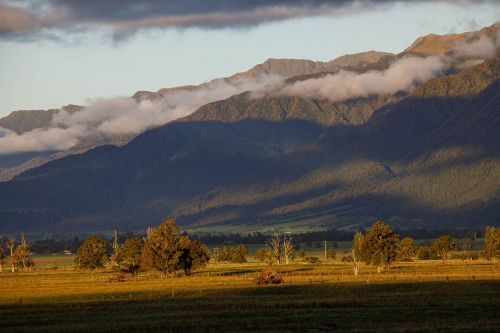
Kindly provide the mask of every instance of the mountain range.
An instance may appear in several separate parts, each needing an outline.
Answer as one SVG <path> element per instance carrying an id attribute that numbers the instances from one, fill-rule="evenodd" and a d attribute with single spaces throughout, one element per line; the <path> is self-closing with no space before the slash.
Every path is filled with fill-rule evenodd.
<path id="1" fill-rule="evenodd" d="M 68 151 L 2 157 L 4 182 L 0 184 L 0 220 L 4 231 L 57 232 L 105 231 L 115 228 L 122 230 L 138 230 L 157 223 L 167 216 L 175 217 L 182 228 L 200 231 L 260 231 L 279 226 L 293 232 L 331 227 L 355 229 L 381 218 L 400 228 L 466 227 L 498 224 L 500 213 L 500 109 L 499 52 L 488 60 L 454 58 L 454 65 L 437 77 L 430 79 L 411 90 L 336 100 L 314 96 L 282 94 L 257 94 L 247 91 L 204 105 L 190 115 L 150 129 L 139 135 L 93 138 Z M 386 69 L 399 60 L 409 56 L 426 57 L 452 53 L 458 43 L 494 37 L 500 25 L 496 24 L 477 32 L 445 36 L 429 35 L 418 39 L 402 53 L 397 55 L 372 51 L 338 58 L 329 62 L 286 59 L 271 59 L 247 71 L 220 80 L 231 83 L 243 79 L 255 79 L 262 75 L 279 75 L 291 83 L 346 71 L 364 73 Z M 21 133 L 50 125 L 55 110 L 43 111 L 20 111 L 0 119 L 0 126 Z M 197 89 L 201 86 L 186 86 L 153 92 L 139 91 L 133 97 L 138 101 L 157 100 L 176 92 Z M 86 112 L 80 106 L 66 106 L 67 112 Z"/>

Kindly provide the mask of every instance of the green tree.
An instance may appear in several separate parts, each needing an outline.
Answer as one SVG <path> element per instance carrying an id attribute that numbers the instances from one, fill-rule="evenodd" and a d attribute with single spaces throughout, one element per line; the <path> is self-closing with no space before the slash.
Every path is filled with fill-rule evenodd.
<path id="1" fill-rule="evenodd" d="M 399 245 L 397 257 L 401 260 L 402 259 L 410 259 L 414 257 L 416 255 L 417 251 L 416 244 L 413 238 L 409 237 L 404 237 L 401 241 Z"/>
<path id="2" fill-rule="evenodd" d="M 330 259 L 335 259 L 337 253 L 335 248 L 329 248 L 327 251 L 327 258 Z"/>
<path id="3" fill-rule="evenodd" d="M 453 238 L 449 235 L 443 235 L 434 241 L 432 246 L 437 255 L 441 258 L 444 263 L 447 259 L 448 255 L 449 252 L 453 250 L 455 246 L 454 243 Z"/>
<path id="4" fill-rule="evenodd" d="M 248 248 L 246 245 L 242 244 L 239 245 L 234 247 L 233 250 L 231 262 L 236 263 L 242 263 L 246 262 L 246 257 L 248 254 Z"/>
<path id="5" fill-rule="evenodd" d="M 184 235 L 180 237 L 179 242 L 179 249 L 181 252 L 180 264 L 180 268 L 184 270 L 186 276 L 191 275 L 191 271 L 200 267 L 204 267 L 209 260 L 210 256 L 208 247 L 204 244 L 196 240 L 192 240 L 188 237 Z"/>
<path id="6" fill-rule="evenodd" d="M 15 267 L 21 267 L 23 271 L 31 270 L 34 264 L 31 253 L 31 246 L 29 242 L 26 237 L 22 235 L 20 243 L 16 248 L 13 254 L 12 258 Z"/>
<path id="7" fill-rule="evenodd" d="M 306 257 L 306 253 L 304 248 L 301 247 L 298 252 L 299 254 L 300 261 L 304 262 Z"/>
<path id="8" fill-rule="evenodd" d="M 435 260 L 437 259 L 437 255 L 432 246 L 422 245 L 418 247 L 417 256 L 418 259 L 421 260 Z"/>
<path id="9" fill-rule="evenodd" d="M 248 253 L 248 249 L 246 245 L 241 244 L 236 246 L 230 247 L 225 246 L 220 249 L 219 252 L 218 259 L 221 261 L 225 261 L 235 263 L 242 263 L 246 262 L 246 257 Z"/>
<path id="10" fill-rule="evenodd" d="M 104 265 L 108 260 L 107 242 L 101 237 L 93 235 L 85 239 L 81 245 L 78 249 L 75 261 L 77 268 L 94 269 L 104 267 Z"/>
<path id="11" fill-rule="evenodd" d="M 175 220 L 171 219 L 167 219 L 156 228 L 149 228 L 147 237 L 142 250 L 142 263 L 145 267 L 160 270 L 165 276 L 174 275 L 179 268 L 182 254 L 178 246 L 180 235 L 180 230 L 175 224 Z"/>
<path id="12" fill-rule="evenodd" d="M 120 264 L 120 270 L 127 273 L 137 274 L 140 268 L 141 257 L 141 253 L 144 242 L 140 237 L 127 238 L 120 247 L 120 253 L 121 259 Z"/>
<path id="13" fill-rule="evenodd" d="M 484 248 L 482 252 L 483 257 L 488 260 L 495 258 L 500 257 L 500 228 L 496 228 L 491 226 L 485 227 L 485 241 Z"/>
<path id="14" fill-rule="evenodd" d="M 387 225 L 382 221 L 378 221 L 373 224 L 371 228 L 364 238 L 361 253 L 362 260 L 367 264 L 371 264 L 376 266 L 379 274 L 383 268 L 388 268 L 392 262 L 396 261 L 399 237 L 397 233 L 393 232 L 389 225 Z"/>
<path id="15" fill-rule="evenodd" d="M 263 247 L 256 250 L 255 255 L 255 259 L 260 261 L 265 262 L 270 265 L 272 264 L 273 258 L 272 254 L 267 247 Z"/>

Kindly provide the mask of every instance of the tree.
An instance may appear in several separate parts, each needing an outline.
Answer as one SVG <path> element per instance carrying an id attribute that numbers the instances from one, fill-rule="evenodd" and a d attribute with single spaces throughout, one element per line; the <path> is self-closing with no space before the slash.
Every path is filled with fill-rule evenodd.
<path id="1" fill-rule="evenodd" d="M 353 247 L 351 248 L 351 252 L 353 267 L 354 273 L 356 277 L 359 273 L 359 269 L 361 261 L 361 257 L 363 246 L 363 242 L 364 238 L 361 232 L 356 232 L 355 237 L 354 235 Z"/>
<path id="2" fill-rule="evenodd" d="M 124 243 L 120 247 L 121 262 L 120 263 L 120 270 L 127 273 L 137 274 L 140 268 L 141 255 L 141 251 L 143 246 L 143 240 L 139 237 L 127 238 Z"/>
<path id="3" fill-rule="evenodd" d="M 410 237 L 407 237 L 402 239 L 399 245 L 397 257 L 401 260 L 402 259 L 410 259 L 415 256 L 417 252 L 416 245 L 414 239 Z"/>
<path id="4" fill-rule="evenodd" d="M 441 258 L 444 263 L 447 259 L 448 253 L 454 249 L 454 245 L 453 238 L 449 235 L 444 235 L 435 240 L 432 246 L 437 255 Z"/>
<path id="5" fill-rule="evenodd" d="M 278 228 L 276 228 L 271 239 L 268 240 L 266 244 L 269 250 L 273 257 L 273 259 L 277 260 L 279 266 L 281 263 L 282 255 L 282 251 L 281 234 Z"/>
<path id="6" fill-rule="evenodd" d="M 397 233 L 393 232 L 389 225 L 387 225 L 382 221 L 378 221 L 373 224 L 371 228 L 364 238 L 362 246 L 361 256 L 363 261 L 367 264 L 371 264 L 377 266 L 377 272 L 380 273 L 383 268 L 387 269 L 393 261 L 394 262 L 397 256 L 397 247 L 399 239 L 399 235 Z"/>
<path id="7" fill-rule="evenodd" d="M 288 264 L 295 258 L 295 247 L 292 241 L 292 239 L 290 235 L 287 239 L 286 235 L 283 239 L 283 254 L 285 259 L 285 263 Z"/>
<path id="8" fill-rule="evenodd" d="M 241 244 L 234 247 L 233 248 L 231 260 L 231 262 L 236 263 L 242 263 L 246 262 L 246 257 L 248 254 L 248 248 L 245 244 Z"/>
<path id="9" fill-rule="evenodd" d="M 334 248 L 329 248 L 327 251 L 327 258 L 330 259 L 335 259 L 336 257 L 336 249 Z"/>
<path id="10" fill-rule="evenodd" d="M 22 235 L 20 244 L 17 247 L 13 253 L 12 258 L 15 267 L 22 267 L 22 271 L 30 270 L 35 265 L 32 258 L 30 244 L 27 239 L 24 235 Z"/>
<path id="11" fill-rule="evenodd" d="M 180 237 L 179 242 L 179 248 L 182 253 L 180 260 L 180 266 L 184 271 L 186 276 L 191 275 L 191 271 L 200 267 L 204 267 L 209 260 L 210 256 L 208 247 L 204 244 L 196 240 L 192 240 L 188 237 L 184 235 Z"/>
<path id="12" fill-rule="evenodd" d="M 167 219 L 157 227 L 148 229 L 148 234 L 142 250 L 142 262 L 146 267 L 156 269 L 162 272 L 165 276 L 174 275 L 179 268 L 182 252 L 179 251 L 178 244 L 180 236 L 180 230 L 175 224 L 175 220 L 171 219 Z"/>
<path id="13" fill-rule="evenodd" d="M 482 254 L 485 259 L 489 260 L 495 257 L 500 257 L 500 228 L 496 228 L 491 226 L 485 227 L 485 241 L 484 248 Z"/>
<path id="14" fill-rule="evenodd" d="M 418 259 L 421 260 L 436 260 L 437 258 L 436 252 L 434 250 L 432 246 L 422 245 L 418 247 L 417 256 Z"/>
<path id="15" fill-rule="evenodd" d="M 3 240 L 3 234 L 0 234 L 0 274 L 3 273 L 3 265 L 5 262 L 5 256 Z"/>
<path id="16" fill-rule="evenodd" d="M 246 245 L 241 244 L 233 247 L 229 247 L 225 246 L 221 248 L 218 255 L 218 259 L 221 261 L 225 261 L 235 263 L 242 263 L 246 262 L 246 257 L 248 253 L 248 249 Z"/>
<path id="17" fill-rule="evenodd" d="M 75 259 L 75 263 L 78 268 L 94 269 L 104 267 L 104 264 L 108 261 L 107 242 L 101 237 L 93 235 L 85 239 L 78 249 L 77 254 Z"/>
<path id="18" fill-rule="evenodd" d="M 114 233 L 113 241 L 111 244 L 112 250 L 113 248 L 113 253 L 111 256 L 111 263 L 113 267 L 119 267 L 122 260 L 123 260 L 122 256 L 120 252 L 121 251 L 121 247 L 119 243 L 119 235 L 117 230 L 115 228 Z"/>
<path id="19" fill-rule="evenodd" d="M 16 239 L 14 235 L 10 235 L 8 240 L 6 244 L 10 251 L 10 257 L 9 257 L 11 264 L 11 271 L 14 272 L 15 272 L 16 268 L 13 253 L 14 255 L 14 250 L 16 243 Z"/>
<path id="20" fill-rule="evenodd" d="M 255 259 L 260 261 L 265 262 L 269 265 L 271 265 L 273 260 L 273 256 L 268 247 L 264 247 L 256 250 L 255 255 Z"/>
<path id="21" fill-rule="evenodd" d="M 299 252 L 299 255 L 300 261 L 304 262 L 306 257 L 305 249 L 304 248 L 300 248 L 298 252 Z"/>

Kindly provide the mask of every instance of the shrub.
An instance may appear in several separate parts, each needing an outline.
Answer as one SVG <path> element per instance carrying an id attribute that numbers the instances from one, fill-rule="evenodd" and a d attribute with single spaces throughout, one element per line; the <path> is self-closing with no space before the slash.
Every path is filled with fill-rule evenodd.
<path id="1" fill-rule="evenodd" d="M 308 264 L 319 264 L 320 262 L 319 258 L 314 256 L 310 256 L 305 258 L 305 262 Z"/>
<path id="2" fill-rule="evenodd" d="M 274 270 L 263 270 L 261 274 L 256 277 L 253 281 L 253 284 L 256 285 L 279 284 L 280 284 L 284 282 L 283 278 L 282 278 L 280 273 Z"/>

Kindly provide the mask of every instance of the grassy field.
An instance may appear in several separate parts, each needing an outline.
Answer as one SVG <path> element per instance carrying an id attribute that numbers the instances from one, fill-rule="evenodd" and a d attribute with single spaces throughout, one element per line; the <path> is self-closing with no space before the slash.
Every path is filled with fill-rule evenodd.
<path id="1" fill-rule="evenodd" d="M 109 282 L 116 274 L 110 270 L 80 271 L 71 268 L 72 256 L 37 256 L 35 260 L 39 269 L 29 273 L 4 273 L 0 275 L 0 332 L 273 332 L 322 332 L 341 331 L 376 332 L 394 331 L 405 332 L 496 332 L 500 326 L 500 263 L 477 261 L 466 263 L 458 261 L 424 261 L 397 263 L 384 273 L 378 275 L 372 267 L 364 266 L 359 276 L 355 278 L 349 265 L 333 260 L 317 265 L 296 264 L 276 266 L 286 280 L 283 285 L 255 286 L 251 282 L 264 266 L 258 263 L 211 265 L 189 277 L 166 278 L 154 273 L 142 273 L 137 278 L 129 277 L 123 282 Z"/>

